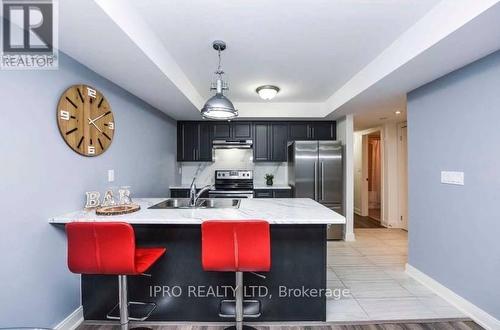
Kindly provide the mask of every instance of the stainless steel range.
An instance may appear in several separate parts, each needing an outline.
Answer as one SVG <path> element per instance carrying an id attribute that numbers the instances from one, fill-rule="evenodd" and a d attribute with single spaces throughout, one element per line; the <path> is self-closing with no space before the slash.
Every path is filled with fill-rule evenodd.
<path id="1" fill-rule="evenodd" d="M 209 191 L 209 198 L 253 198 L 253 171 L 249 170 L 215 170 L 215 190 Z"/>

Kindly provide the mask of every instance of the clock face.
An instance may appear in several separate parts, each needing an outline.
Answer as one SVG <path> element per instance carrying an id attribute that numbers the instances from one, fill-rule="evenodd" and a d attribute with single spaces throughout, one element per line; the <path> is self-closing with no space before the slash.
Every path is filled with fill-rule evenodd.
<path id="1" fill-rule="evenodd" d="M 76 152 L 82 155 L 91 157 L 96 156 L 101 154 L 109 148 L 113 139 L 115 127 L 114 118 L 109 104 L 102 94 L 91 86 L 83 85 L 73 85 L 64 92 L 59 101 L 57 111 L 57 117 L 58 125 L 61 135 L 68 145 Z"/>

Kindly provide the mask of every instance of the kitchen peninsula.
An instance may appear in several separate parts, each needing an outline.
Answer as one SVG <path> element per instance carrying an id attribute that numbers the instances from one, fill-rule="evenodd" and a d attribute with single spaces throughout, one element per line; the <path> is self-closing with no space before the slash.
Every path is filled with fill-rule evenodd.
<path id="1" fill-rule="evenodd" d="M 238 204 L 215 208 L 208 207 L 188 208 L 149 208 L 166 200 L 155 198 L 133 200 L 141 206 L 141 210 L 132 214 L 116 216 L 96 216 L 94 211 L 78 211 L 51 218 L 49 222 L 56 225 L 61 225 L 74 221 L 123 221 L 133 225 L 136 233 L 137 246 L 158 246 L 167 248 L 167 253 L 149 270 L 150 276 L 131 276 L 128 281 L 130 300 L 155 302 L 158 306 L 147 321 L 227 321 L 219 316 L 219 304 L 224 297 L 216 295 L 193 295 L 188 288 L 217 288 L 234 286 L 234 273 L 204 272 L 201 265 L 201 237 L 200 224 L 205 220 L 235 220 L 258 219 L 267 220 L 271 225 L 271 271 L 265 274 L 265 279 L 250 273 L 245 274 L 244 282 L 246 288 L 265 287 L 265 295 L 261 296 L 249 289 L 246 293 L 246 299 L 259 299 L 262 306 L 262 315 L 254 321 L 326 321 L 326 296 L 282 295 L 283 289 L 326 289 L 326 230 L 328 224 L 344 224 L 346 218 L 310 199 L 297 198 L 255 199 L 242 199 Z M 106 314 L 116 304 L 117 282 L 115 276 L 82 275 L 82 300 L 85 320 L 106 320 Z M 178 290 L 174 297 L 171 290 L 174 286 Z M 166 295 L 165 288 L 170 289 Z"/>

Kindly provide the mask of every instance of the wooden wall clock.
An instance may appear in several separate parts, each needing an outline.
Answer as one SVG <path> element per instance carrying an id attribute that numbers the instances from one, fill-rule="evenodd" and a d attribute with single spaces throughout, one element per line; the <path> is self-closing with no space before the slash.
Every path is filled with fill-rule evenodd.
<path id="1" fill-rule="evenodd" d="M 75 152 L 88 157 L 98 156 L 108 149 L 112 142 L 114 134 L 115 126 L 113 114 L 110 106 L 102 93 L 90 86 L 82 84 L 69 87 L 62 95 L 59 101 L 57 109 L 57 120 L 59 129 L 62 136 L 65 141 Z"/>

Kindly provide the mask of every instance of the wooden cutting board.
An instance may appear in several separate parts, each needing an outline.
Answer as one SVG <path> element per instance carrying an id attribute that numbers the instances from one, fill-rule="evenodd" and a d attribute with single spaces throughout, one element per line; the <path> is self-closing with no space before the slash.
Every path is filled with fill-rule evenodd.
<path id="1" fill-rule="evenodd" d="M 140 206 L 137 204 L 131 204 L 127 205 L 118 205 L 112 206 L 98 207 L 96 210 L 96 215 L 107 216 L 119 215 L 132 213 L 140 210 Z"/>

